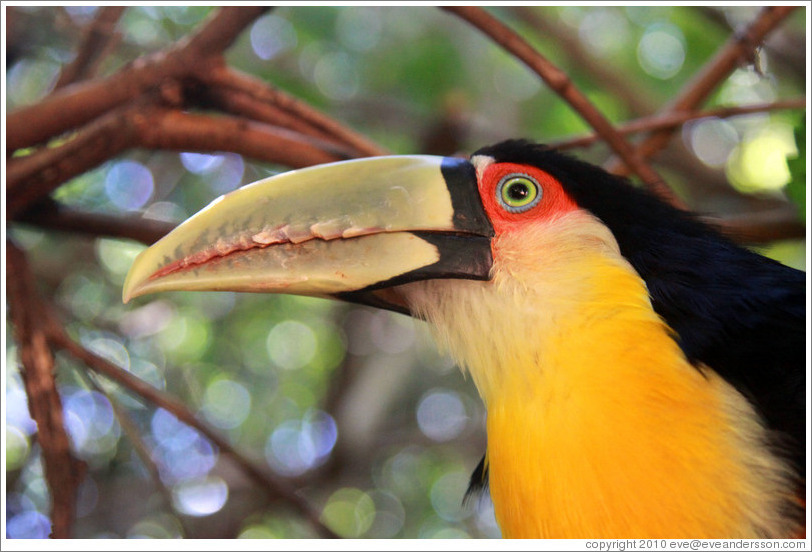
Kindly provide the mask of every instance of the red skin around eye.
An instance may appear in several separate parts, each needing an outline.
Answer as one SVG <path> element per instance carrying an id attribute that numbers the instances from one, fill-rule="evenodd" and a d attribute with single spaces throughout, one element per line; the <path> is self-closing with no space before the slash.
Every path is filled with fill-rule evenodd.
<path id="1" fill-rule="evenodd" d="M 493 163 L 486 168 L 481 177 L 479 187 L 485 209 L 497 234 L 505 232 L 518 231 L 530 220 L 548 218 L 552 216 L 566 213 L 578 209 L 577 205 L 564 191 L 560 183 L 549 174 L 535 167 L 510 163 Z M 515 173 L 528 175 L 537 181 L 541 186 L 542 197 L 538 204 L 529 210 L 521 213 L 513 213 L 506 210 L 496 198 L 496 189 L 498 184 L 503 177 Z"/>

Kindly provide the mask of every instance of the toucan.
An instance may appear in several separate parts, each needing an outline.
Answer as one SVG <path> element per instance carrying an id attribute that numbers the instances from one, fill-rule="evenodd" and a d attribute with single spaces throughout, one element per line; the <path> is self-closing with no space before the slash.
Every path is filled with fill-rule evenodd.
<path id="1" fill-rule="evenodd" d="M 487 487 L 504 538 L 784 538 L 805 536 L 806 394 L 806 274 L 740 246 L 695 216 L 596 166 L 532 141 L 510 140 L 478 150 L 468 158 L 415 155 L 377 157 L 338 162 L 286 172 L 242 187 L 217 199 L 136 257 L 123 289 L 124 301 L 148 293 L 172 290 L 223 290 L 298 294 L 344 300 L 405 313 L 426 321 L 437 343 L 471 376 L 486 408 L 487 452 L 472 476 L 471 491 Z"/>

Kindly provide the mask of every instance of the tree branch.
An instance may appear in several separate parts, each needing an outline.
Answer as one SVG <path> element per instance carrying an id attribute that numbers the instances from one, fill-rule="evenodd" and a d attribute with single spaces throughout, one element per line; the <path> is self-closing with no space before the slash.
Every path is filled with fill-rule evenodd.
<path id="1" fill-rule="evenodd" d="M 634 120 L 617 127 L 617 131 L 625 135 L 648 131 L 666 129 L 674 129 L 689 121 L 708 117 L 728 118 L 746 114 L 788 109 L 801 109 L 806 107 L 806 97 L 771 102 L 745 106 L 723 107 L 701 111 L 677 112 L 670 112 Z M 570 149 L 588 146 L 600 140 L 600 136 L 594 133 L 590 135 L 551 143 L 549 145 L 558 149 Z"/>
<path id="2" fill-rule="evenodd" d="M 157 406 L 169 412 L 182 422 L 198 431 L 213 443 L 222 451 L 232 456 L 245 472 L 261 486 L 272 499 L 281 498 L 307 519 L 322 536 L 333 538 L 338 537 L 321 522 L 318 515 L 303 498 L 285 482 L 269 474 L 234 448 L 224 437 L 196 418 L 184 404 L 170 395 L 151 386 L 125 370 L 79 345 L 68 336 L 62 327 L 51 320 L 49 324 L 49 338 L 51 342 L 85 364 L 89 369 L 110 379 L 142 398 L 149 403 Z"/>
<path id="3" fill-rule="evenodd" d="M 256 78 L 224 66 L 218 66 L 200 77 L 214 88 L 228 89 L 239 91 L 260 102 L 270 104 L 290 114 L 335 140 L 355 150 L 362 156 L 373 156 L 386 155 L 388 151 L 315 109 Z"/>
<path id="4" fill-rule="evenodd" d="M 123 215 L 119 216 L 89 212 L 77 211 L 63 206 L 52 200 L 47 200 L 37 205 L 37 209 L 27 213 L 19 220 L 45 229 L 78 233 L 94 237 L 103 236 L 130 239 L 148 245 L 153 244 L 173 229 L 175 224 L 134 215 Z"/>
<path id="5" fill-rule="evenodd" d="M 45 197 L 64 182 L 97 166 L 127 149 L 138 147 L 182 151 L 233 151 L 259 160 L 286 165 L 295 168 L 347 159 L 352 155 L 335 145 L 288 130 L 227 116 L 215 117 L 191 114 L 156 106 L 140 103 L 115 110 L 98 119 L 60 146 L 43 149 L 28 156 L 12 158 L 7 163 L 7 216 L 12 219 L 24 212 L 27 208 Z"/>
<path id="6" fill-rule="evenodd" d="M 34 288 L 35 281 L 23 252 L 8 240 L 6 254 L 8 295 L 11 319 L 14 325 L 14 339 L 18 345 L 20 358 L 23 368 L 22 374 L 31 416 L 37 425 L 37 433 L 42 452 L 44 475 L 51 498 L 52 538 L 70 538 L 76 513 L 76 501 L 79 485 L 85 473 L 85 465 L 73 457 L 70 447 L 70 441 L 64 426 L 63 408 L 54 377 L 54 357 L 48 346 L 47 335 L 43 325 L 44 309 L 37 297 Z"/>
<path id="7" fill-rule="evenodd" d="M 58 90 L 39 103 L 18 109 L 7 115 L 7 153 L 39 144 L 76 127 L 80 126 L 114 108 L 137 97 L 166 79 L 187 76 L 199 71 L 204 71 L 211 61 L 206 59 L 226 49 L 245 27 L 269 8 L 257 6 L 253 7 L 225 7 L 214 13 L 197 33 L 165 50 L 139 59 L 109 77 L 86 82 Z"/>
<path id="8" fill-rule="evenodd" d="M 179 57 L 184 58 L 188 61 L 193 61 L 220 54 L 228 49 L 245 28 L 271 8 L 267 6 L 250 6 L 248 7 L 224 7 L 211 14 L 198 31 L 182 40 L 179 44 Z"/>
<path id="9" fill-rule="evenodd" d="M 687 83 L 676 97 L 661 110 L 661 114 L 685 112 L 694 110 L 706 100 L 710 95 L 739 65 L 743 59 L 751 59 L 754 50 L 796 7 L 769 6 L 764 8 L 756 19 L 741 33 L 737 33 L 722 46 L 708 63 Z M 641 158 L 648 158 L 666 146 L 673 134 L 673 128 L 657 130 L 635 147 Z M 607 163 L 610 171 L 622 174 L 628 173 L 618 162 Z"/>
<path id="10" fill-rule="evenodd" d="M 98 119 L 61 145 L 42 149 L 30 155 L 8 159 L 6 167 L 7 202 L 7 215 L 10 220 L 38 201 L 46 196 L 64 182 L 97 166 L 135 144 L 135 129 L 128 121 L 140 111 L 135 105 L 113 111 Z"/>
<path id="11" fill-rule="evenodd" d="M 197 115 L 174 110 L 158 109 L 149 118 L 143 117 L 138 119 L 138 145 L 146 148 L 182 151 L 230 151 L 268 162 L 281 164 L 295 168 L 353 158 L 352 153 L 333 144 L 281 128 L 234 117 Z"/>
<path id="12" fill-rule="evenodd" d="M 444 8 L 471 24 L 528 66 L 532 70 L 554 91 L 572 107 L 607 143 L 642 180 L 647 186 L 661 197 L 675 205 L 681 206 L 681 202 L 674 194 L 663 180 L 635 151 L 624 138 L 577 87 L 565 73 L 538 52 L 518 34 L 481 8 L 456 6 Z"/>
<path id="13" fill-rule="evenodd" d="M 231 114 L 301 133 L 308 136 L 312 136 L 320 139 L 335 142 L 335 138 L 321 129 L 267 101 L 262 101 L 242 91 L 218 86 L 210 86 L 205 92 L 207 101 L 214 107 Z"/>
<path id="14" fill-rule="evenodd" d="M 100 61 L 108 51 L 116 36 L 115 27 L 126 7 L 122 6 L 101 6 L 92 22 L 86 28 L 74 60 L 63 68 L 55 85 L 54 90 L 75 82 L 88 78 L 94 71 Z"/>
<path id="15" fill-rule="evenodd" d="M 624 75 L 616 65 L 605 59 L 597 59 L 587 51 L 577 33 L 559 22 L 555 22 L 529 6 L 518 6 L 512 8 L 512 12 L 518 18 L 558 43 L 560 52 L 569 59 L 569 65 L 577 68 L 584 73 L 590 75 L 591 79 L 601 84 L 601 89 L 622 100 L 625 107 L 631 113 L 639 116 L 654 112 L 656 107 L 651 98 L 641 93 L 641 87 Z"/>
<path id="16" fill-rule="evenodd" d="M 161 496 L 169 511 L 175 511 L 171 492 L 166 486 L 161 478 L 159 469 L 152 457 L 150 449 L 141 435 L 137 424 L 124 408 L 119 404 L 115 397 L 108 393 L 90 372 L 80 369 L 75 371 L 97 392 L 103 395 L 109 401 L 114 414 L 124 434 L 132 446 L 135 453 L 148 473 L 153 484 Z M 182 538 L 190 534 L 181 516 L 177 516 L 176 521 L 180 526 Z"/>
<path id="17" fill-rule="evenodd" d="M 707 216 L 703 217 L 704 221 L 716 227 L 732 239 L 742 244 L 755 245 L 768 243 L 784 239 L 803 239 L 806 235 L 806 225 L 800 221 L 794 209 L 775 209 L 770 211 L 751 213 L 723 218 Z"/>

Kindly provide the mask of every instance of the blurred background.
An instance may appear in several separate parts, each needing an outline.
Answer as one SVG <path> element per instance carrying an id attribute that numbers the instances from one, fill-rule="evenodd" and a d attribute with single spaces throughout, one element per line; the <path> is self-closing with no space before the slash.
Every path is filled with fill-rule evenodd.
<path id="1" fill-rule="evenodd" d="M 437 353 L 422 324 L 404 316 L 315 299 L 228 293 L 166 293 L 121 304 L 121 287 L 131 261 L 145 246 L 132 241 L 49 231 L 17 223 L 5 230 L 27 254 L 42 294 L 53 300 L 70 334 L 85 347 L 182 401 L 201 419 L 227 437 L 240 452 L 293 484 L 315 509 L 323 523 L 342 536 L 370 538 L 455 538 L 500 536 L 488 498 L 462 503 L 470 474 L 485 451 L 484 410 L 474 387 L 450 360 Z M 395 153 L 462 154 L 507 137 L 524 137 L 548 143 L 589 132 L 587 124 L 518 61 L 454 16 L 430 7 L 280 7 L 257 19 L 226 53 L 228 63 L 300 98 Z M 81 362 L 57 353 L 57 379 L 74 454 L 88 465 L 80 490 L 74 536 L 88 538 L 228 538 L 317 537 L 314 527 L 283 500 L 272 501 L 230 458 L 191 427 L 102 378 L 90 381 Z M 675 95 L 732 34 L 758 14 L 759 7 L 565 7 L 491 9 L 564 70 L 612 122 L 620 122 L 653 113 Z M 723 217 L 785 212 L 805 222 L 805 110 L 778 110 L 723 119 L 712 116 L 686 124 L 654 162 L 671 186 L 697 211 Z M 226 152 L 214 154 L 136 150 L 116 158 L 60 187 L 52 196 L 61 204 L 89 211 L 177 223 L 237 186 L 287 169 Z M 7 7 L 6 110 L 33 103 L 47 95 L 74 54 L 82 30 L 98 7 Z M 43 477 L 40 451 L 21 379 L 17 347 L 8 333 L 4 361 L 7 538 L 43 538 L 49 534 L 49 493 Z M 774 33 L 753 64 L 744 64 L 718 89 L 707 106 L 741 106 L 804 96 L 806 79 L 805 8 L 800 8 Z M 119 36 L 98 71 L 107 75 L 142 55 L 165 48 L 200 26 L 210 7 L 127 7 L 115 28 Z M 806 241 L 796 237 L 758 244 L 758 250 L 794 267 L 806 269 Z M 601 144 L 575 151 L 577 156 L 600 163 L 610 156 Z"/>

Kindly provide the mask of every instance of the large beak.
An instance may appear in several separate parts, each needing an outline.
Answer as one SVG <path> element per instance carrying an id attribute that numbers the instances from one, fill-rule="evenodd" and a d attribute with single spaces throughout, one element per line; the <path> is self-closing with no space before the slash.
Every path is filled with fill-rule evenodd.
<path id="1" fill-rule="evenodd" d="M 462 159 L 427 156 L 389 156 L 335 163 L 288 172 L 250 184 L 219 198 L 139 255 L 128 273 L 123 292 L 124 301 L 147 293 L 175 290 L 221 290 L 282 293 L 342 298 L 408 313 L 408 308 L 390 288 L 412 281 L 439 278 L 488 279 L 492 262 L 490 240 L 494 232 L 481 204 L 473 165 Z"/>

